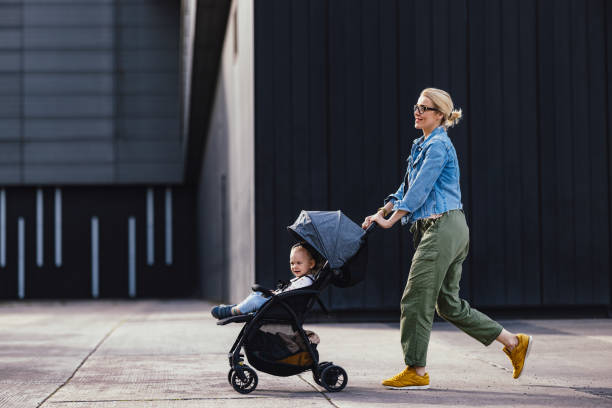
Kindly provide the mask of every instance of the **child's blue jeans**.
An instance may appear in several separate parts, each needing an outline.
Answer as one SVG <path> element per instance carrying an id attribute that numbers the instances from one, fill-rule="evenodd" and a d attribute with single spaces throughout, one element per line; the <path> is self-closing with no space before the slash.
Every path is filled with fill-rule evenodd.
<path id="1" fill-rule="evenodd" d="M 236 306 L 242 314 L 247 314 L 256 311 L 265 303 L 270 299 L 265 297 L 261 292 L 251 292 L 251 294 L 240 303 Z"/>

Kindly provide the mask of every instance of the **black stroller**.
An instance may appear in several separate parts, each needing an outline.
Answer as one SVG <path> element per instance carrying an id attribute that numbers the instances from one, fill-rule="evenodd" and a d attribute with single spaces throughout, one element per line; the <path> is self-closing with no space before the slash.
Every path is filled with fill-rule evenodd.
<path id="1" fill-rule="evenodd" d="M 258 376 L 254 369 L 244 363 L 244 355 L 240 352 L 243 347 L 249 363 L 258 370 L 277 376 L 292 376 L 311 369 L 314 381 L 330 392 L 340 392 L 347 384 L 348 376 L 343 368 L 330 362 L 320 362 L 317 350 L 318 335 L 305 331 L 302 326 L 307 315 L 316 302 L 326 314 L 327 310 L 318 295 L 331 283 L 339 287 L 353 286 L 364 278 L 367 257 L 366 234 L 364 230 L 339 211 L 332 212 L 316 211 L 302 211 L 293 225 L 286 228 L 297 239 L 309 243 L 326 262 L 312 285 L 305 288 L 278 293 L 258 285 L 253 285 L 253 290 L 262 292 L 269 300 L 255 313 L 229 317 L 217 322 L 218 326 L 230 323 L 246 323 L 240 332 L 229 353 L 229 366 L 228 381 L 237 392 L 245 394 L 252 392 L 258 385 Z"/>

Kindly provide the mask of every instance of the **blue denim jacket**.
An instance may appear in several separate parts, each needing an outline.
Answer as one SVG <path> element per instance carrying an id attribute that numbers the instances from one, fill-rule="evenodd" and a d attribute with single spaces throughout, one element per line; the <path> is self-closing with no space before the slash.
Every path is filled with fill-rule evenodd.
<path id="1" fill-rule="evenodd" d="M 455 209 L 462 209 L 460 186 L 460 171 L 456 151 L 444 128 L 438 126 L 424 142 L 422 136 L 414 141 L 409 158 L 407 160 L 407 169 L 404 181 L 396 192 L 388 196 L 384 202 L 392 201 L 394 204 L 393 211 L 402 210 L 410 212 L 402 218 L 402 225 L 436 214 L 440 214 Z"/>

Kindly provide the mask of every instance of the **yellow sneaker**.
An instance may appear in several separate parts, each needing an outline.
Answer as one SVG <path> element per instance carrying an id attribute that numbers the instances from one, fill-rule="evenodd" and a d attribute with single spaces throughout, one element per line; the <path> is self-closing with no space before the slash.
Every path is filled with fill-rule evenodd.
<path id="1" fill-rule="evenodd" d="M 428 389 L 430 381 L 427 373 L 423 376 L 417 375 L 415 369 L 411 367 L 407 366 L 403 371 L 396 375 L 388 379 L 382 381 L 382 385 L 389 388 L 398 389 Z"/>
<path id="2" fill-rule="evenodd" d="M 513 367 L 513 378 L 515 379 L 519 378 L 523 371 L 525 364 L 526 359 L 529 354 L 531 347 L 533 342 L 532 337 L 524 334 L 518 334 L 517 336 L 519 341 L 517 346 L 510 352 L 505 346 L 503 350 L 511 360 Z"/>

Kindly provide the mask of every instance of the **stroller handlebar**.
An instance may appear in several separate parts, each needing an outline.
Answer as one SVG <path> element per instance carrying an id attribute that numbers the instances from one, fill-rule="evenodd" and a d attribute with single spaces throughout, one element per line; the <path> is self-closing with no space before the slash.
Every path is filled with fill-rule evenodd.
<path id="1" fill-rule="evenodd" d="M 372 231 L 378 227 L 378 224 L 376 222 L 372 222 L 368 227 L 365 232 L 366 232 L 366 235 L 370 234 Z"/>

